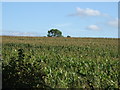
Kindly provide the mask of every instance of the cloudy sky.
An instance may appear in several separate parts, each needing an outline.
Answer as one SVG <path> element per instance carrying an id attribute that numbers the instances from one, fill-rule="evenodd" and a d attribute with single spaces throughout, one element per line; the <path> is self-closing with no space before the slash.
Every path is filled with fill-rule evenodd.
<path id="1" fill-rule="evenodd" d="M 73 37 L 108 37 L 117 38 L 118 36 L 118 3 L 116 2 L 15 2 L 6 2 L 2 3 L 2 13 L 3 17 L 2 22 L 3 25 L 2 30 L 3 35 L 11 35 L 22 36 L 20 35 L 27 36 L 45 36 L 47 35 L 47 31 L 53 28 L 56 28 L 62 31 L 63 35 L 65 36 L 69 35 Z"/>

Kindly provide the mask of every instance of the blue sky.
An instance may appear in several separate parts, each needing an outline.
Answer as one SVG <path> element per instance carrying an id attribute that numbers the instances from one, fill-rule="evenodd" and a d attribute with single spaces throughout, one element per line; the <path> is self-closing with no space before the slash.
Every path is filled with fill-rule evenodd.
<path id="1" fill-rule="evenodd" d="M 117 38 L 118 36 L 118 3 L 116 2 L 70 2 L 15 2 L 6 2 L 2 3 L 2 25 L 3 23 L 2 31 L 3 35 L 7 35 L 26 36 L 46 36 L 48 30 L 55 28 L 59 29 L 63 34 L 63 36 L 65 36 L 69 35 L 73 37 L 108 37 Z"/>

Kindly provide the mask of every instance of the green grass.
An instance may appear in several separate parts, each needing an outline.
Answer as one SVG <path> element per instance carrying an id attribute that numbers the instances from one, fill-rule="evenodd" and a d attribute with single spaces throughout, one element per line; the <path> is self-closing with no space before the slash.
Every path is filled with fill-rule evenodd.
<path id="1" fill-rule="evenodd" d="M 3 45 L 2 49 L 3 65 L 4 65 L 3 70 L 3 74 L 5 71 L 6 75 L 5 77 L 10 77 L 2 80 L 9 83 L 6 84 L 7 87 L 10 83 L 9 80 L 17 77 L 22 77 L 16 82 L 19 82 L 12 86 L 15 87 L 26 87 L 39 88 L 43 87 L 44 88 L 48 87 L 55 88 L 88 88 L 92 89 L 99 88 L 119 88 L 118 82 L 119 76 L 119 66 L 118 43 L 118 39 L 108 38 L 63 38 L 65 37 L 59 38 L 37 37 L 12 37 L 4 36 L 2 45 Z M 29 77 L 30 77 L 34 78 L 30 81 Z M 23 75 L 25 74 L 29 76 L 27 76 Z M 8 68 L 9 65 L 9 70 Z M 11 76 L 10 74 L 11 71 Z M 45 75 L 40 75 L 43 74 Z"/>

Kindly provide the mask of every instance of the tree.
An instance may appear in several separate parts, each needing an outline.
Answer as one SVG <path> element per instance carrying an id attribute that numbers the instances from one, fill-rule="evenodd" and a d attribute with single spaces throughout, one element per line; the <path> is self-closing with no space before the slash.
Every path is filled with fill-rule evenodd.
<path id="1" fill-rule="evenodd" d="M 72 37 L 68 35 L 67 37 Z"/>
<path id="2" fill-rule="evenodd" d="M 62 32 L 60 30 L 56 29 L 50 29 L 52 30 L 48 31 L 48 35 L 46 36 L 51 37 L 62 37 Z"/>

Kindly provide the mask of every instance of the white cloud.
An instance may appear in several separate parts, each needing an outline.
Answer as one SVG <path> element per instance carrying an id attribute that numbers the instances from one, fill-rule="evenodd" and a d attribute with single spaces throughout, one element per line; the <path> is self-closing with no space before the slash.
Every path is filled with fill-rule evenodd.
<path id="1" fill-rule="evenodd" d="M 4 35 L 17 36 L 36 36 L 38 34 L 34 33 L 28 32 L 23 32 L 11 31 L 4 31 L 3 30 L 2 35 Z"/>
<path id="2" fill-rule="evenodd" d="M 98 10 L 96 10 L 88 8 L 84 9 L 77 7 L 76 9 L 76 13 L 68 15 L 71 16 L 109 16 L 106 14 L 102 13 Z"/>
<path id="3" fill-rule="evenodd" d="M 87 29 L 92 30 L 101 30 L 99 29 L 101 28 L 96 25 L 89 25 L 87 28 Z"/>
<path id="4" fill-rule="evenodd" d="M 80 16 L 100 16 L 101 15 L 100 11 L 91 9 L 89 8 L 84 9 L 78 8 L 76 8 L 77 12 L 77 15 Z"/>
<path id="5" fill-rule="evenodd" d="M 107 24 L 113 27 L 118 27 L 118 18 L 108 21 L 108 23 Z M 120 25 L 120 21 L 119 19 L 119 23 Z"/>

